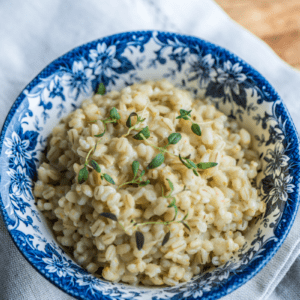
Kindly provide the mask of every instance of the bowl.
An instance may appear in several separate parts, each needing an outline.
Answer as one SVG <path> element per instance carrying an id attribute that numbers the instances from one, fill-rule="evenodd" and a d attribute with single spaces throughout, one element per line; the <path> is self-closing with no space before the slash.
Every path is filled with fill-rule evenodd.
<path id="1" fill-rule="evenodd" d="M 0 142 L 1 176 L 0 206 L 5 224 L 15 244 L 30 264 L 48 280 L 67 293 L 79 299 L 217 299 L 231 292 L 248 281 L 263 268 L 274 255 L 285 239 L 294 221 L 299 205 L 299 141 L 296 129 L 284 104 L 270 84 L 255 70 L 245 62 L 225 49 L 198 38 L 173 33 L 153 31 L 142 31 L 117 34 L 94 41 L 76 48 L 55 60 L 27 85 L 15 102 L 8 115 L 2 130 Z M 110 282 L 96 278 L 82 268 L 66 254 L 56 241 L 42 214 L 37 210 L 32 190 L 36 175 L 36 171 L 49 134 L 61 118 L 80 105 L 82 100 L 92 95 L 100 81 L 104 84 L 108 90 L 119 89 L 137 82 L 149 79 L 157 80 L 166 78 L 177 86 L 187 89 L 200 97 L 209 98 L 212 103 L 231 118 L 236 120 L 254 136 L 256 146 L 263 164 L 257 179 L 257 187 L 266 207 L 265 213 L 256 219 L 246 236 L 247 243 L 225 264 L 214 269 L 210 269 L 192 278 L 190 282 L 171 287 L 161 287 L 151 288 Z"/>

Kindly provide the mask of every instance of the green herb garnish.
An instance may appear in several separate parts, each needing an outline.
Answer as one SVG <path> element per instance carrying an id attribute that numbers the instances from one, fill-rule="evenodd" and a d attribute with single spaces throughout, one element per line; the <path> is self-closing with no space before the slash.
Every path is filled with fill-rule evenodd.
<path id="1" fill-rule="evenodd" d="M 79 171 L 78 178 L 78 183 L 81 184 L 85 182 L 88 178 L 88 174 L 89 174 L 86 166 L 85 166 Z"/>
<path id="2" fill-rule="evenodd" d="M 191 118 L 191 111 L 193 110 L 188 111 L 181 109 L 180 110 L 180 116 L 176 117 L 176 119 L 179 119 L 190 120 L 192 123 L 191 129 L 196 135 L 201 136 L 201 131 L 200 127 L 196 122 L 195 124 Z"/>
<path id="3" fill-rule="evenodd" d="M 164 147 L 166 147 L 170 144 L 174 144 L 173 145 L 178 143 L 181 139 L 182 137 L 180 133 L 172 133 L 168 138 L 168 144 Z"/>
<path id="4" fill-rule="evenodd" d="M 89 172 L 88 171 L 88 167 L 93 168 L 96 172 L 100 173 L 101 175 L 100 174 L 102 180 L 104 179 L 108 182 L 112 184 L 115 184 L 114 180 L 107 174 L 101 174 L 101 173 L 101 169 L 99 165 L 95 160 L 89 159 L 90 156 L 93 150 L 95 152 L 97 146 L 100 141 L 100 139 L 93 148 L 91 148 L 87 155 L 84 165 L 84 167 L 79 171 L 78 178 L 78 183 L 81 184 L 87 181 Z"/>
<path id="5" fill-rule="evenodd" d="M 143 140 L 144 138 L 147 139 L 150 137 L 150 131 L 147 125 L 146 127 L 141 130 L 140 132 L 133 136 L 134 139 L 139 140 Z"/>
<path id="6" fill-rule="evenodd" d="M 103 179 L 103 178 L 108 182 L 114 185 L 115 183 L 113 179 L 111 178 L 112 177 L 107 174 L 103 174 L 102 176 L 101 174 L 101 179 Z"/>
<path id="7" fill-rule="evenodd" d="M 101 83 L 103 82 L 99 83 L 97 91 L 97 94 L 104 95 L 106 91 L 106 89 L 103 83 Z"/>
<path id="8" fill-rule="evenodd" d="M 91 160 L 90 163 L 91 167 L 92 166 L 96 172 L 101 173 L 101 169 L 97 162 L 95 160 Z"/>
<path id="9" fill-rule="evenodd" d="M 182 137 L 180 133 L 171 133 L 168 138 L 168 142 L 165 146 L 161 147 L 158 147 L 148 142 L 148 144 L 155 148 L 159 150 L 160 153 L 155 156 L 152 160 L 147 167 L 147 169 L 153 169 L 158 167 L 164 162 L 165 158 L 164 156 L 166 152 L 170 153 L 168 154 L 174 155 L 168 151 L 167 150 L 167 147 L 172 144 L 172 145 L 176 144 L 180 141 Z M 141 135 L 142 139 L 146 140 L 146 138 L 141 132 L 140 137 Z"/>
<path id="10" fill-rule="evenodd" d="M 104 132 L 100 134 L 94 136 L 97 137 L 101 137 L 105 134 L 107 127 L 106 129 L 106 124 L 109 123 L 117 123 L 117 122 L 121 117 L 118 112 L 116 108 L 114 107 L 110 110 L 110 114 L 108 118 L 104 120 L 100 120 L 104 125 Z M 90 122 L 92 122 L 91 120 Z"/>
<path id="11" fill-rule="evenodd" d="M 123 135 L 125 136 L 128 136 L 132 130 L 140 130 L 143 128 L 138 128 L 138 125 L 144 121 L 145 119 L 145 118 L 143 119 L 142 117 L 138 116 L 138 114 L 134 112 L 132 112 L 129 116 L 126 122 L 126 126 L 129 128 L 127 134 Z M 133 117 L 136 116 L 137 118 L 136 124 L 132 125 L 132 118 Z M 146 128 L 148 129 L 149 135 L 150 137 L 150 132 L 148 126 Z M 138 134 L 133 137 L 136 139 L 142 139 L 140 138 L 136 138 L 136 137 Z M 148 138 L 146 132 L 144 132 L 146 137 Z M 142 134 L 144 129 L 145 131 L 145 127 L 140 133 L 142 132 Z"/>
<path id="12" fill-rule="evenodd" d="M 218 165 L 218 163 L 214 162 L 201 162 L 197 164 L 197 168 L 200 169 L 204 170 L 210 168 L 214 167 Z"/>
<path id="13" fill-rule="evenodd" d="M 142 177 L 145 173 L 144 169 L 140 174 L 141 175 L 137 176 L 139 171 L 140 163 L 138 161 L 134 161 L 132 164 L 132 168 L 133 174 L 134 176 L 132 180 L 124 183 L 119 186 L 118 188 L 120 188 L 125 185 L 130 184 L 137 184 L 139 186 L 145 186 L 149 184 L 150 184 L 150 180 L 142 181 Z"/>
<path id="14" fill-rule="evenodd" d="M 156 155 L 152 160 L 147 167 L 148 170 L 151 169 L 157 168 L 158 167 L 163 163 L 165 158 L 164 157 L 164 153 L 160 153 Z"/>
<path id="15" fill-rule="evenodd" d="M 181 118 L 185 120 L 189 120 L 191 118 L 191 114 L 190 114 L 192 110 L 188 111 L 181 109 L 180 110 L 180 116 L 176 117 L 176 119 L 181 119 Z"/>
<path id="16" fill-rule="evenodd" d="M 172 182 L 168 179 L 167 180 L 168 182 L 171 190 L 169 194 L 168 195 L 164 195 L 164 191 L 162 186 L 162 197 L 167 198 L 171 198 L 173 199 L 169 205 L 168 207 L 170 207 L 168 208 L 174 207 L 175 213 L 175 217 L 174 215 L 173 222 L 176 218 L 178 213 L 178 207 L 176 205 L 176 198 L 172 196 L 171 195 L 174 190 L 174 187 Z"/>
<path id="17" fill-rule="evenodd" d="M 199 125 L 195 123 L 193 123 L 191 127 L 192 130 L 196 135 L 201 136 L 201 130 Z"/>
<path id="18" fill-rule="evenodd" d="M 218 163 L 214 162 L 201 162 L 197 164 L 196 164 L 187 157 L 183 158 L 179 153 L 179 158 L 183 165 L 185 165 L 188 169 L 192 169 L 193 173 L 197 176 L 199 176 L 197 169 L 203 170 L 214 167 L 218 165 Z"/>

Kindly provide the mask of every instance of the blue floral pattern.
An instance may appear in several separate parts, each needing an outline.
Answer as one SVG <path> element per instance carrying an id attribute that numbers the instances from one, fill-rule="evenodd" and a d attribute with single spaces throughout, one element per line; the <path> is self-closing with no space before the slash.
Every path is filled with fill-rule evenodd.
<path id="1" fill-rule="evenodd" d="M 292 224 L 299 206 L 298 198 L 300 169 L 299 154 L 299 140 L 295 129 L 283 103 L 265 79 L 244 62 L 227 51 L 209 43 L 196 38 L 170 33 L 146 31 L 120 34 L 89 43 L 71 51 L 48 66 L 30 83 L 19 97 L 10 112 L 2 131 L 0 143 L 1 162 L 0 177 L 3 188 L 0 192 L 0 204 L 5 222 L 12 237 L 18 247 L 30 263 L 49 280 L 68 293 L 80 299 L 162 299 L 217 299 L 235 289 L 255 275 L 271 258 L 282 243 Z M 255 134 L 255 143 L 259 148 L 262 166 L 257 187 L 267 207 L 266 212 L 258 218 L 253 226 L 250 237 L 241 250 L 224 265 L 206 270 L 187 283 L 178 286 L 153 289 L 144 289 L 117 283 L 112 283 L 92 276 L 72 261 L 49 235 L 45 234 L 47 229 L 35 207 L 32 190 L 41 151 L 45 148 L 47 138 L 51 129 L 63 115 L 69 113 L 79 105 L 81 100 L 91 95 L 99 83 L 103 82 L 108 90 L 114 88 L 118 89 L 141 80 L 152 79 L 160 79 L 166 77 L 177 85 L 206 98 L 230 117 L 238 121 Z"/>
<path id="2" fill-rule="evenodd" d="M 89 95 L 92 91 L 92 88 L 91 81 L 96 78 L 93 74 L 93 70 L 87 67 L 87 63 L 86 61 L 82 59 L 81 61 L 75 61 L 73 64 L 71 72 L 67 72 L 64 76 L 64 81 L 65 79 L 66 84 L 69 88 L 69 97 L 74 99 L 77 100 L 79 95 L 82 93 L 85 95 Z"/>
<path id="3" fill-rule="evenodd" d="M 235 63 L 234 65 L 229 61 L 225 62 L 224 63 L 223 68 L 218 68 L 218 73 L 217 82 L 224 86 L 224 94 L 229 96 L 232 92 L 239 96 L 240 93 L 240 84 L 241 84 L 247 79 L 246 75 L 241 72 L 243 68 L 243 67 L 238 64 L 240 63 Z"/>
<path id="4" fill-rule="evenodd" d="M 203 57 L 199 55 L 193 54 L 192 53 L 189 57 L 189 62 L 190 66 L 187 70 L 188 81 L 200 80 L 199 81 L 199 87 L 202 88 L 207 88 L 210 82 L 216 82 L 216 79 L 218 74 L 216 70 L 212 67 L 215 63 L 215 59 L 213 59 L 211 54 L 209 54 Z M 218 76 L 218 81 L 220 80 Z"/>
<path id="5" fill-rule="evenodd" d="M 97 75 L 105 76 L 109 78 L 111 77 L 113 72 L 114 72 L 114 69 L 121 67 L 121 65 L 120 61 L 115 58 L 116 54 L 116 46 L 113 45 L 108 47 L 105 43 L 100 44 L 100 42 L 97 46 L 96 50 L 92 49 L 90 52 L 89 57 L 91 58 L 91 62 L 89 64 L 90 67 L 94 69 L 94 73 Z"/>
<path id="6" fill-rule="evenodd" d="M 272 175 L 273 178 L 275 178 L 281 174 L 283 169 L 287 167 L 290 159 L 287 155 L 284 154 L 285 150 L 282 143 L 281 142 L 277 142 L 274 150 L 270 149 L 267 150 L 265 159 L 268 163 L 265 173 L 267 175 Z"/>
<path id="7" fill-rule="evenodd" d="M 30 144 L 29 140 L 23 140 L 23 142 L 16 132 L 13 132 L 12 137 L 11 139 L 7 138 L 4 142 L 8 149 L 4 152 L 9 158 L 13 158 L 14 164 L 16 165 L 20 164 L 24 167 L 26 159 L 29 160 L 31 159 L 31 154 L 27 150 Z"/>
<path id="8" fill-rule="evenodd" d="M 73 276 L 75 272 L 75 270 L 71 268 L 70 269 L 70 265 L 66 259 L 62 256 L 53 254 L 51 258 L 46 257 L 41 260 L 46 264 L 46 270 L 47 270 L 51 273 L 55 273 L 60 277 Z"/>
<path id="9" fill-rule="evenodd" d="M 7 173 L 11 179 L 11 194 L 16 197 L 19 197 L 23 195 L 27 200 L 31 200 L 33 198 L 32 193 L 32 180 L 28 177 L 26 173 L 26 169 L 25 169 L 20 166 L 19 166 L 15 169 L 17 170 L 11 169 L 10 168 L 8 172 Z"/>

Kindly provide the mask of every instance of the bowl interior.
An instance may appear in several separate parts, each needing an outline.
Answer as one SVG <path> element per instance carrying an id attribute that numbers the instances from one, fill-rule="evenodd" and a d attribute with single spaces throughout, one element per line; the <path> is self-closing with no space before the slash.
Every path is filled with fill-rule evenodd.
<path id="1" fill-rule="evenodd" d="M 42 274 L 49 280 L 68 293 L 81 299 L 98 299 L 100 294 L 105 299 L 177 299 L 187 298 L 216 299 L 234 290 L 252 277 L 270 260 L 284 240 L 290 229 L 298 210 L 299 166 L 299 143 L 297 133 L 287 110 L 277 94 L 265 79 L 246 63 L 226 50 L 197 38 L 170 33 L 149 31 L 124 33 L 101 39 L 74 49 L 50 64 L 23 90 L 11 110 L 3 127 L 0 144 L 1 150 L 1 193 L 0 204 L 5 222 L 14 241 L 27 260 Z M 231 118 L 236 120 L 255 137 L 255 148 L 259 151 L 263 167 L 258 176 L 257 187 L 267 206 L 266 212 L 254 221 L 247 235 L 247 243 L 224 265 L 194 277 L 190 282 L 173 287 L 155 288 L 135 287 L 117 283 L 112 283 L 93 277 L 75 263 L 62 249 L 57 243 L 43 216 L 36 208 L 32 191 L 38 165 L 47 141 L 47 137 L 59 120 L 80 105 L 82 100 L 91 96 L 99 82 L 103 82 L 108 90 L 118 90 L 139 81 L 150 80 L 158 80 L 166 78 L 177 86 L 188 89 L 200 98 L 207 98 L 218 108 Z"/>

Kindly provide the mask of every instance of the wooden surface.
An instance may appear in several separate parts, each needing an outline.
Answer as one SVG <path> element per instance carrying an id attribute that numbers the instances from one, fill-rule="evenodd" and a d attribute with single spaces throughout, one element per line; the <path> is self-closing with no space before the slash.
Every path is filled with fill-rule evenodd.
<path id="1" fill-rule="evenodd" d="M 231 18 L 250 31 L 267 43 L 282 59 L 292 66 L 300 70 L 300 0 L 215 0 Z"/>

